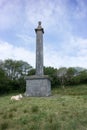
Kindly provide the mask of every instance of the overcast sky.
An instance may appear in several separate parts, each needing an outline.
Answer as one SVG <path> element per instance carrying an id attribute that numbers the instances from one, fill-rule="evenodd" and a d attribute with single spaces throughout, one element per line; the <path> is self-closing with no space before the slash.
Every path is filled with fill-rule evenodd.
<path id="1" fill-rule="evenodd" d="M 35 68 L 35 55 L 36 39 L 36 35 L 34 29 L 37 28 L 38 22 L 38 21 L 42 21 L 42 28 L 43 26 L 45 32 L 44 35 L 44 66 L 52 66 L 57 68 L 62 67 L 76 67 L 78 66 L 87 68 L 87 0 L 0 0 L 0 59 L 3 60 L 10 58 L 16 60 L 21 60 L 26 61 Z"/>

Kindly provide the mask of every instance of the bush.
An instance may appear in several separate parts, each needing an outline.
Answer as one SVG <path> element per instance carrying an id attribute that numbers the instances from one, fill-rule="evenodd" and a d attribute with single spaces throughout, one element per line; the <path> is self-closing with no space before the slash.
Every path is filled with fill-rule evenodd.
<path id="1" fill-rule="evenodd" d="M 10 81 L 9 78 L 6 76 L 4 71 L 0 68 L 0 94 L 8 93 L 11 89 L 10 84 L 9 85 Z"/>

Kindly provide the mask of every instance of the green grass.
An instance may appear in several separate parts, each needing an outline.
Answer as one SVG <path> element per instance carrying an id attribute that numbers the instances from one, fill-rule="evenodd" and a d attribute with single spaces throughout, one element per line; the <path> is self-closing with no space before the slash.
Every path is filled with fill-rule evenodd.
<path id="1" fill-rule="evenodd" d="M 82 85 L 80 86 L 76 86 L 63 89 L 56 89 L 52 90 L 52 96 L 48 97 L 24 97 L 22 100 L 18 101 L 12 101 L 10 100 L 12 93 L 11 95 L 1 96 L 0 99 L 0 130 L 87 130 L 87 85 Z"/>

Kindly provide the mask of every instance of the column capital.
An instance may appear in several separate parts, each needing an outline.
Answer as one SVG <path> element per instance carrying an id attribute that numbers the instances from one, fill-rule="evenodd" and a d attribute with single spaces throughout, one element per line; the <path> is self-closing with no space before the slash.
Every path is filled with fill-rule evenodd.
<path id="1" fill-rule="evenodd" d="M 35 30 L 36 34 L 37 32 L 38 31 L 42 31 L 44 34 L 44 30 L 41 25 L 41 21 L 39 21 L 38 24 L 38 26 Z"/>

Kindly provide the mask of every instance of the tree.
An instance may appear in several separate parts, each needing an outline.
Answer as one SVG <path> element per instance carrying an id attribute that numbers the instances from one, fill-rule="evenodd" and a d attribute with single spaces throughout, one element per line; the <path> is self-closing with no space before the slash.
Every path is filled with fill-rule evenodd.
<path id="1" fill-rule="evenodd" d="M 6 75 L 3 69 L 0 68 L 0 94 L 8 93 L 11 89 L 10 84 L 9 86 L 9 81 L 10 81 L 8 77 Z"/>
<path id="2" fill-rule="evenodd" d="M 13 59 L 8 59 L 4 61 L 0 61 L 0 93 L 3 92 L 3 93 L 13 91 L 17 90 L 15 91 L 24 91 L 25 89 L 25 77 L 29 72 L 32 68 L 32 66 L 26 62 L 19 60 L 21 61 L 11 60 Z"/>
<path id="3" fill-rule="evenodd" d="M 63 67 L 62 67 L 58 69 L 57 72 L 57 76 L 60 82 L 60 84 L 62 87 L 63 89 L 65 87 L 67 75 L 67 68 Z"/>
<path id="4" fill-rule="evenodd" d="M 80 83 L 87 83 L 87 71 L 85 70 L 84 70 L 80 72 L 79 75 L 80 79 Z"/>
<path id="5" fill-rule="evenodd" d="M 68 85 L 73 84 L 73 78 L 76 74 L 77 72 L 75 68 L 71 67 L 67 69 L 66 78 L 67 76 L 67 82 L 66 80 L 67 84 Z"/>
<path id="6" fill-rule="evenodd" d="M 28 72 L 28 76 L 33 75 L 35 75 L 35 71 L 37 70 L 33 68 Z"/>
<path id="7" fill-rule="evenodd" d="M 49 76 L 51 80 L 52 87 L 58 86 L 59 83 L 57 77 L 57 69 L 53 67 L 44 67 L 44 74 Z"/>
<path id="8" fill-rule="evenodd" d="M 22 77 L 23 77 L 28 74 L 28 70 L 29 72 L 32 68 L 32 66 L 29 66 L 31 65 L 26 62 L 20 60 L 20 61 L 13 60 L 11 59 L 7 59 L 9 60 L 5 60 L 3 64 L 4 68 L 5 71 L 8 77 L 13 80 L 14 79 L 18 79 Z"/>

